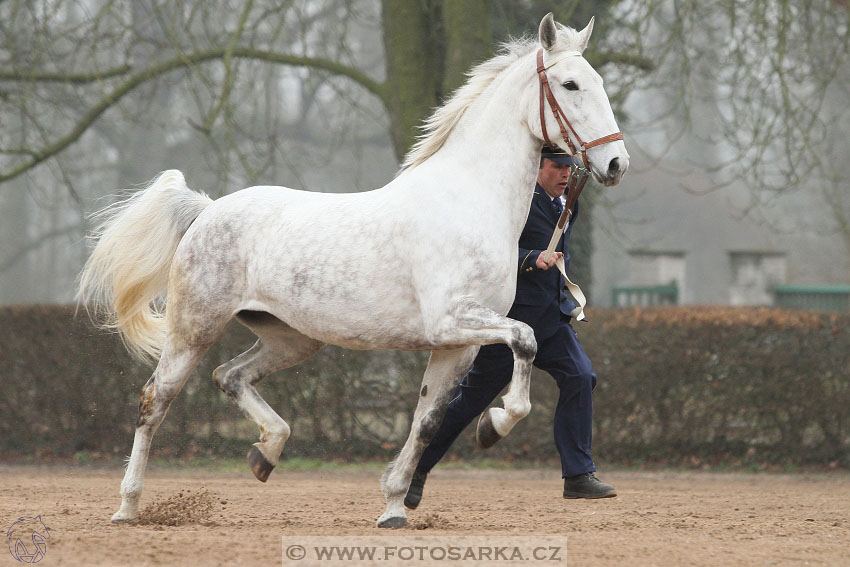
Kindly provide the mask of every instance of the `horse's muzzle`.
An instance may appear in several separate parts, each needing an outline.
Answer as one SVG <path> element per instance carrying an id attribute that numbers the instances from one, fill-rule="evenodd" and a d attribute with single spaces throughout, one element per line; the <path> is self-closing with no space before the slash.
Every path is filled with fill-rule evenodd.
<path id="1" fill-rule="evenodd" d="M 605 186 L 613 186 L 618 184 L 628 168 L 629 162 L 628 157 L 622 159 L 619 157 L 615 157 L 608 162 L 607 170 L 601 171 L 591 163 L 591 171 L 596 181 Z"/>

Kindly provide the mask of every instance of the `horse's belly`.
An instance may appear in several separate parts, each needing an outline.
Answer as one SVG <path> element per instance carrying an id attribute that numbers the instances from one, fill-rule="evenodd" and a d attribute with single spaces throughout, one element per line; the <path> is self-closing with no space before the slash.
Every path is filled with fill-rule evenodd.
<path id="1" fill-rule="evenodd" d="M 448 235 L 429 233 L 426 251 L 414 245 L 423 238 L 396 231 L 398 218 L 368 216 L 352 204 L 343 217 L 336 208 L 321 214 L 313 207 L 322 200 L 290 191 L 266 193 L 255 191 L 223 199 L 203 214 L 191 228 L 183 245 L 186 265 L 207 265 L 215 290 L 205 289 L 205 293 L 230 294 L 240 309 L 265 309 L 301 333 L 320 341 L 356 349 L 388 349 L 427 350 L 436 347 L 434 333 L 452 307 L 452 297 L 471 297 L 500 314 L 506 314 L 513 300 L 515 252 L 505 254 L 483 248 L 479 260 L 467 268 L 457 266 L 458 243 Z"/>
<path id="2" fill-rule="evenodd" d="M 422 321 L 414 312 L 404 316 L 377 309 L 365 309 L 361 306 L 351 306 L 347 309 L 331 311 L 323 309 L 283 308 L 276 315 L 298 331 L 319 341 L 348 348 L 364 350 L 398 349 L 403 350 L 428 350 L 433 346 L 426 340 Z"/>

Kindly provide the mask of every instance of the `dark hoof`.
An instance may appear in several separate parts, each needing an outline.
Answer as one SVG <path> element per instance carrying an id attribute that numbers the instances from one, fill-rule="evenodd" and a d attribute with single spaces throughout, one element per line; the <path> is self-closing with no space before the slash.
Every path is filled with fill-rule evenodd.
<path id="1" fill-rule="evenodd" d="M 384 520 L 378 522 L 377 527 L 381 528 L 385 528 L 396 529 L 405 527 L 407 524 L 407 519 L 404 517 L 391 517 Z"/>
<path id="2" fill-rule="evenodd" d="M 266 482 L 275 466 L 270 464 L 260 450 L 256 447 L 252 447 L 247 454 L 248 461 L 256 478 L 262 482 Z"/>
<path id="3" fill-rule="evenodd" d="M 479 449 L 486 449 L 491 447 L 502 438 L 496 431 L 490 418 L 490 411 L 488 410 L 481 414 L 477 427 L 476 436 L 476 443 Z"/>

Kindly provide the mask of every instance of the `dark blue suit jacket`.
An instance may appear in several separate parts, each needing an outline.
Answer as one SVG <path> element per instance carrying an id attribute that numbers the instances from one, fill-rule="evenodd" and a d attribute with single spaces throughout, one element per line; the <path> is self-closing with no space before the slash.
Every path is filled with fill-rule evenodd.
<path id="1" fill-rule="evenodd" d="M 577 305 L 565 294 L 563 279 L 556 266 L 543 271 L 536 267 L 536 260 L 539 254 L 545 252 L 555 227 L 558 216 L 551 199 L 540 186 L 536 185 L 528 217 L 519 240 L 519 263 L 515 301 L 507 317 L 523 321 L 531 326 L 538 338 L 545 338 L 554 332 L 561 319 L 561 314 L 568 316 Z M 578 216 L 579 206 L 576 202 L 570 223 L 556 250 L 564 253 L 565 269 L 569 274 L 570 256 L 568 246 L 570 234 Z"/>

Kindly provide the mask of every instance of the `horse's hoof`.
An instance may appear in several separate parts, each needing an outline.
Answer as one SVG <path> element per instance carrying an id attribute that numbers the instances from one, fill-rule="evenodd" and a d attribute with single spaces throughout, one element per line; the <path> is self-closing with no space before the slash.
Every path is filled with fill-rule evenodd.
<path id="1" fill-rule="evenodd" d="M 137 494 L 136 496 L 126 496 L 122 497 L 122 502 L 118 510 L 111 518 L 111 523 L 128 523 L 134 521 L 137 517 L 139 513 L 139 502 L 140 498 Z"/>
<path id="2" fill-rule="evenodd" d="M 502 438 L 496 431 L 490 416 L 490 410 L 487 410 L 480 416 L 476 432 L 476 443 L 479 449 L 486 449 L 491 447 Z"/>
<path id="3" fill-rule="evenodd" d="M 256 478 L 262 482 L 266 482 L 275 466 L 271 464 L 257 447 L 252 446 L 247 455 L 247 459 Z"/>
<path id="4" fill-rule="evenodd" d="M 381 520 L 380 518 L 377 523 L 377 527 L 381 528 L 385 528 L 396 529 L 405 527 L 407 525 L 407 521 L 406 517 L 402 516 L 394 516 Z"/>
<path id="5" fill-rule="evenodd" d="M 123 513 L 120 510 L 112 516 L 110 521 L 113 523 L 127 523 L 131 522 L 136 518 Z"/>

